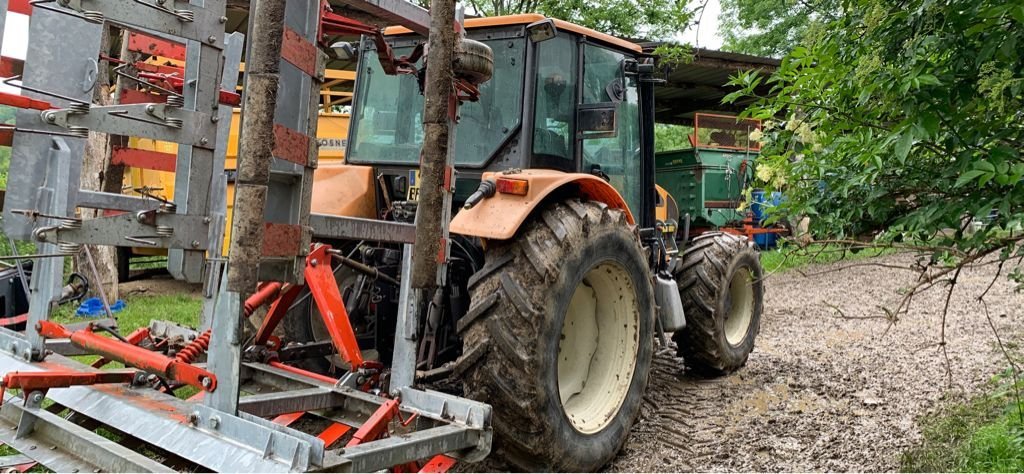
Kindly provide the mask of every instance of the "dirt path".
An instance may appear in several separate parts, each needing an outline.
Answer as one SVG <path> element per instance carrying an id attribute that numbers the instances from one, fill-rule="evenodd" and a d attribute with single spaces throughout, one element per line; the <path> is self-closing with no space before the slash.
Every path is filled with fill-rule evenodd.
<path id="1" fill-rule="evenodd" d="M 991 282 L 993 267 L 964 273 L 952 299 L 946 331 L 953 385 L 949 385 L 943 354 L 937 347 L 945 289 L 934 289 L 917 298 L 910 314 L 887 332 L 885 319 L 841 319 L 829 305 L 839 306 L 848 318 L 883 315 L 879 305 L 893 306 L 900 297 L 896 291 L 914 279 L 912 275 L 878 267 L 857 267 L 807 278 L 793 271 L 769 277 L 760 337 L 746 367 L 730 377 L 708 381 L 692 378 L 682 370 L 673 348 L 656 354 L 651 383 L 641 417 L 624 449 L 608 469 L 615 471 L 883 471 L 899 469 L 900 453 L 920 439 L 917 417 L 936 409 L 944 395 L 956 398 L 976 394 L 993 374 L 1005 367 L 981 306 L 974 299 Z M 1024 295 L 1014 293 L 1012 284 L 1000 276 L 987 298 L 990 313 L 1004 338 L 1024 327 Z M 892 256 L 879 259 L 891 263 L 907 263 L 908 256 Z M 829 264 L 805 270 L 808 274 L 837 267 Z"/>

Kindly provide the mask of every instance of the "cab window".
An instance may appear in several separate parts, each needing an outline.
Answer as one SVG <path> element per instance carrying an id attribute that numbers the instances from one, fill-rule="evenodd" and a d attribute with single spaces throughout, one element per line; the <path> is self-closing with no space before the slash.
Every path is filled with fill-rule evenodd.
<path id="1" fill-rule="evenodd" d="M 584 49 L 584 73 L 582 89 L 583 104 L 604 104 L 613 105 L 617 113 L 614 132 L 583 133 L 581 139 L 583 164 L 581 172 L 592 172 L 608 177 L 609 182 L 617 189 L 626 201 L 634 215 L 639 215 L 642 193 L 640 120 L 639 113 L 639 96 L 635 77 L 624 75 L 623 62 L 626 56 L 621 53 L 587 43 Z"/>
<path id="2" fill-rule="evenodd" d="M 538 65 L 535 80 L 535 96 L 532 157 L 533 166 L 571 171 L 574 165 L 574 156 L 573 152 L 576 93 L 577 48 L 575 40 L 571 35 L 561 35 L 537 44 L 536 56 Z"/>

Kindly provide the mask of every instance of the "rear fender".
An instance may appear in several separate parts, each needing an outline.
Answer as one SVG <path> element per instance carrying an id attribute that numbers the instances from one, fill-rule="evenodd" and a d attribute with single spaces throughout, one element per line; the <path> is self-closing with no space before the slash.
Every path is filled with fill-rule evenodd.
<path id="1" fill-rule="evenodd" d="M 531 213 L 557 190 L 572 190 L 570 195 L 588 200 L 602 202 L 612 208 L 623 210 L 630 225 L 635 225 L 634 218 L 622 196 L 608 183 L 595 175 L 576 173 L 567 173 L 551 170 L 527 170 L 518 172 L 484 173 L 482 180 L 495 180 L 501 177 L 528 181 L 527 194 L 522 196 L 497 192 L 491 197 L 484 199 L 471 209 L 461 209 L 450 224 L 450 232 L 487 239 L 504 240 L 512 238 Z"/>

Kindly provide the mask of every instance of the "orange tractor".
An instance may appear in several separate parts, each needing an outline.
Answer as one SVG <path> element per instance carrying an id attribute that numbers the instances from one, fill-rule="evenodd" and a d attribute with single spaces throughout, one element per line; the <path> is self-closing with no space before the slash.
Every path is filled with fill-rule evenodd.
<path id="1" fill-rule="evenodd" d="M 690 236 L 673 197 L 657 186 L 654 155 L 654 62 L 638 45 L 573 24 L 533 14 L 466 20 L 467 35 L 493 50 L 493 78 L 480 86 L 479 100 L 461 105 L 455 139 L 455 215 L 450 224 L 451 255 L 446 284 L 433 298 L 426 315 L 417 325 L 416 383 L 451 382 L 443 385 L 494 408 L 495 449 L 507 460 L 526 469 L 588 471 L 601 467 L 618 452 L 639 412 L 656 342 L 671 333 L 687 365 L 697 373 L 714 376 L 730 373 L 744 364 L 757 336 L 763 297 L 762 271 L 756 251 L 744 238 L 716 232 Z M 365 38 L 361 43 L 346 161 L 333 172 L 355 177 L 371 186 L 318 186 L 314 194 L 366 211 L 354 216 L 413 223 L 420 189 L 418 165 L 424 136 L 422 79 L 412 74 L 388 75 L 377 58 L 379 45 Z M 402 260 L 401 246 L 367 242 L 329 242 L 347 256 L 334 271 L 361 349 L 391 365 Z M 331 340 L 313 299 L 299 297 L 284 322 L 288 344 Z M 411 55 L 425 40 L 403 28 L 389 28 L 386 41 L 396 56 Z M 307 359 L 305 367 L 329 372 L 343 362 L 335 354 Z"/>

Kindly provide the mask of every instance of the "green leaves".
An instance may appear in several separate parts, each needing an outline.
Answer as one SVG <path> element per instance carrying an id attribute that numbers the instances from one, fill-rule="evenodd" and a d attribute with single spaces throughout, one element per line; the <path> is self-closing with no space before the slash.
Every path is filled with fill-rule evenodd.
<path id="1" fill-rule="evenodd" d="M 817 213 L 812 226 L 822 235 L 856 235 L 865 231 L 924 238 L 947 234 L 954 245 L 971 249 L 1000 244 L 997 236 L 1019 231 L 1024 218 L 1024 122 L 1019 115 L 1024 108 L 1024 58 L 1016 46 L 1024 44 L 1024 5 L 998 0 L 906 0 L 898 3 L 884 0 L 848 0 L 843 3 L 843 16 L 825 22 L 818 35 L 795 46 L 769 81 L 775 96 L 757 102 L 745 113 L 750 116 L 775 117 L 783 126 L 764 134 L 762 159 L 772 163 L 773 173 L 785 173 L 787 209 L 796 214 Z M 964 216 L 985 216 L 986 229 L 970 238 L 943 232 L 960 228 Z M 726 98 L 734 102 L 753 96 L 752 80 L 739 73 L 732 82 L 741 89 Z M 814 140 L 807 140 L 807 134 L 788 124 L 812 123 Z"/>
<path id="2" fill-rule="evenodd" d="M 913 128 L 907 128 L 900 136 L 895 147 L 895 153 L 897 158 L 901 164 L 905 164 L 908 155 L 914 143 L 915 136 L 914 138 Z"/>

